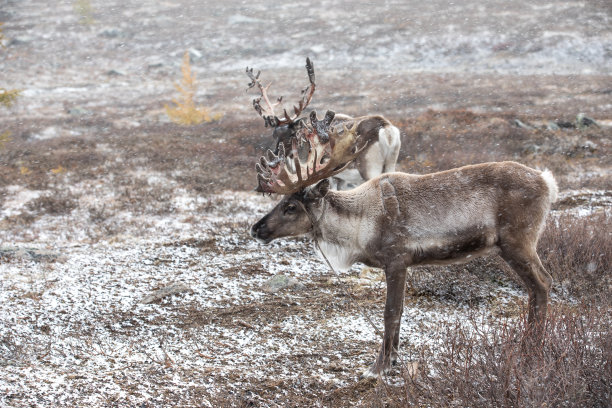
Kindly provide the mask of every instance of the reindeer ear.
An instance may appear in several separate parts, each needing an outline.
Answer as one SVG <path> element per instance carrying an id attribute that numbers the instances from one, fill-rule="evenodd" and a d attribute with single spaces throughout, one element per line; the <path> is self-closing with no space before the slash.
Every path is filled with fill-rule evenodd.
<path id="1" fill-rule="evenodd" d="M 328 179 L 323 179 L 309 190 L 307 194 L 307 198 L 312 199 L 320 199 L 326 196 L 328 192 L 330 189 L 330 183 Z"/>

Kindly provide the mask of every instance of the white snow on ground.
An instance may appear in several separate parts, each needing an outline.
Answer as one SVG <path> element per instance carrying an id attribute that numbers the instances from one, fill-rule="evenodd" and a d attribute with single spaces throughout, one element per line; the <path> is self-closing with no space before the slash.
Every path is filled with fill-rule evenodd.
<path id="1" fill-rule="evenodd" d="M 583 189 L 581 190 L 567 190 L 560 193 L 558 201 L 572 200 L 577 201 L 578 205 L 569 211 L 579 217 L 585 217 L 597 212 L 603 211 L 609 215 L 612 215 L 612 192 L 605 190 L 595 190 Z"/>
<path id="2" fill-rule="evenodd" d="M 34 199 L 39 197 L 41 193 L 40 191 L 33 191 L 25 189 L 20 186 L 9 186 L 5 188 L 6 194 L 9 198 L 4 202 L 3 206 L 0 210 L 0 219 L 6 218 L 20 213 L 26 203 L 27 203 Z"/>

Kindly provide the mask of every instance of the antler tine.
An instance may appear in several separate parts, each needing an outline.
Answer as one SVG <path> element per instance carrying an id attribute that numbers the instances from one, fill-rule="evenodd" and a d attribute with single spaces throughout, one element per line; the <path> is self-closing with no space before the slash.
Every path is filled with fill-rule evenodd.
<path id="1" fill-rule="evenodd" d="M 262 71 L 258 71 L 256 75 L 254 75 L 253 67 L 249 69 L 247 66 L 246 71 L 247 75 L 251 80 L 251 81 L 248 85 L 248 86 L 247 90 L 252 88 L 257 84 L 259 76 L 260 76 L 261 72 Z"/>
<path id="2" fill-rule="evenodd" d="M 309 80 L 309 84 L 301 91 L 302 99 L 298 103 L 298 107 L 293 106 L 294 112 L 294 117 L 291 119 L 293 120 L 297 119 L 302 112 L 309 104 L 312 98 L 316 88 L 315 79 L 314 65 L 308 57 L 306 60 L 306 67 L 307 73 Z"/>
<path id="3" fill-rule="evenodd" d="M 246 67 L 246 74 L 252 81 L 248 84 L 247 91 L 253 87 L 257 86 L 261 94 L 260 97 L 253 99 L 253 105 L 258 114 L 264 119 L 264 123 L 267 128 L 267 126 L 276 127 L 282 122 L 276 115 L 274 111 L 275 107 L 281 104 L 282 100 L 282 96 L 278 98 L 276 103 L 271 103 L 267 93 L 272 83 L 270 83 L 264 87 L 259 79 L 261 72 L 259 70 L 255 76 L 253 69 Z M 262 99 L 264 100 L 265 106 L 261 106 Z"/>
<path id="4" fill-rule="evenodd" d="M 349 129 L 343 123 L 341 132 L 337 127 L 329 127 L 335 115 L 332 111 L 328 111 L 324 119 L 320 121 L 316 120 L 316 114 L 311 116 L 311 121 L 315 131 L 316 137 L 308 136 L 308 140 L 311 146 L 311 153 L 313 157 L 320 156 L 314 160 L 315 166 L 311 179 L 313 184 L 320 180 L 330 177 L 340 172 L 364 150 L 366 143 L 359 147 L 359 136 L 356 132 L 358 124 L 357 122 Z"/>
<path id="5" fill-rule="evenodd" d="M 334 112 L 328 111 L 324 120 L 318 121 L 315 113 L 311 115 L 311 121 L 312 127 L 306 126 L 300 129 L 292 141 L 295 170 L 291 171 L 287 165 L 284 148 L 280 149 L 278 156 L 274 155 L 261 159 L 261 165 L 256 166 L 258 173 L 258 191 L 271 193 L 290 194 L 298 191 L 321 180 L 332 176 L 345 169 L 347 165 L 359 155 L 366 146 L 358 146 L 359 138 L 356 132 L 358 123 L 354 124 L 350 129 L 343 125 L 342 129 L 329 127 L 334 116 Z M 303 138 L 308 144 L 308 153 L 307 158 L 303 160 L 296 154 L 298 141 Z"/>
<path id="6" fill-rule="evenodd" d="M 282 96 L 277 99 L 276 103 L 271 103 L 267 93 L 271 85 L 263 86 L 259 78 L 261 71 L 259 71 L 255 74 L 253 68 L 246 68 L 246 73 L 251 81 L 248 85 L 247 91 L 252 88 L 257 87 L 261 93 L 260 97 L 253 99 L 253 105 L 258 114 L 263 117 L 265 126 L 276 127 L 283 124 L 290 124 L 294 122 L 308 105 L 312 99 L 315 89 L 315 82 L 314 65 L 308 57 L 306 60 L 306 67 L 309 80 L 309 85 L 301 91 L 302 98 L 298 103 L 298 107 L 293 106 L 294 115 L 290 116 L 285 109 L 280 119 L 275 113 L 275 108 L 282 103 Z"/>

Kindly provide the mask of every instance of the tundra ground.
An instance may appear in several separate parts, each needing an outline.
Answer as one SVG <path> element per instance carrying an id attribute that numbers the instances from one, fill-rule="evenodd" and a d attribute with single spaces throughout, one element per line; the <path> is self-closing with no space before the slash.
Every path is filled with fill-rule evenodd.
<path id="1" fill-rule="evenodd" d="M 439 406 L 478 401 L 485 405 L 605 406 L 611 398 L 612 245 L 610 216 L 612 199 L 612 135 L 610 11 L 606 3 L 515 2 L 492 17 L 474 1 L 448 14 L 436 13 L 437 1 L 408 10 L 403 2 L 388 2 L 373 14 L 363 4 L 346 14 L 338 4 L 294 2 L 278 8 L 276 18 L 296 24 L 270 25 L 271 35 L 259 35 L 268 15 L 259 6 L 245 9 L 235 1 L 203 8 L 199 2 L 90 2 L 67 2 L 50 9 L 42 2 L 9 2 L 0 12 L 7 49 L 0 49 L 0 87 L 23 90 L 14 107 L 0 109 L 0 192 L 0 406 L 88 406 L 151 407 L 174 406 Z M 279 240 L 264 247 L 249 237 L 249 226 L 274 205 L 276 198 L 254 194 L 254 163 L 271 143 L 269 131 L 252 110 L 243 66 L 256 64 L 289 101 L 305 85 L 304 56 L 314 57 L 318 87 L 311 108 L 355 114 L 384 113 L 402 132 L 399 170 L 422 173 L 491 160 L 512 160 L 553 171 L 562 191 L 541 239 L 539 254 L 554 278 L 549 336 L 531 361 L 512 346 L 523 340 L 526 293 L 507 266 L 493 257 L 458 266 L 412 268 L 402 326 L 402 363 L 387 379 L 360 382 L 359 375 L 373 360 L 379 347 L 384 297 L 383 272 L 357 265 L 345 273 L 333 274 L 315 255 L 311 244 L 303 238 Z M 223 115 L 219 121 L 184 127 L 169 122 L 163 108 L 174 96 L 182 55 L 188 48 L 200 86 L 196 101 Z M 296 285 L 271 292 L 265 284 L 277 274 L 296 278 Z M 306 30 L 336 33 L 318 46 L 297 36 Z M 600 125 L 575 126 L 579 112 L 595 119 Z M 571 15 L 563 27 L 549 18 L 552 12 Z M 170 288 L 177 293 L 163 297 L 158 291 Z M 288 46 L 278 46 L 289 31 Z M 531 371 L 533 361 L 546 362 Z"/>

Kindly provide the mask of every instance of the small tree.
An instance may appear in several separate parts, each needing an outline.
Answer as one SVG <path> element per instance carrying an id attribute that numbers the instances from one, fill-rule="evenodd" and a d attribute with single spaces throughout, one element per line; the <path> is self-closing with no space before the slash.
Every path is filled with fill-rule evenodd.
<path id="1" fill-rule="evenodd" d="M 207 108 L 195 105 L 194 98 L 197 88 L 197 83 L 195 77 L 191 70 L 189 53 L 186 51 L 183 57 L 183 62 L 181 68 L 182 77 L 180 84 L 175 84 L 175 87 L 181 96 L 171 101 L 177 106 L 171 107 L 166 104 L 165 107 L 168 117 L 175 123 L 182 125 L 193 125 L 220 119 L 221 114 L 211 115 Z"/>
<path id="2" fill-rule="evenodd" d="M 20 91 L 15 89 L 11 90 L 8 90 L 4 88 L 0 88 L 0 104 L 8 108 L 12 106 L 15 102 L 20 92 Z"/>

